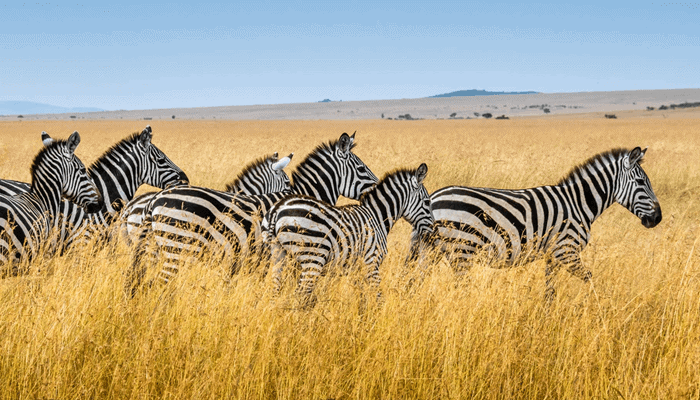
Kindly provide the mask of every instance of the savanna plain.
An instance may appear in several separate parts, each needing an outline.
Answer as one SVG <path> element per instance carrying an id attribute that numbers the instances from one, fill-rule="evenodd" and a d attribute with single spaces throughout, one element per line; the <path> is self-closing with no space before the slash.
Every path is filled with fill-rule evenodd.
<path id="1" fill-rule="evenodd" d="M 700 111 L 682 110 L 661 114 L 641 111 L 617 113 L 618 120 L 607 120 L 600 113 L 504 120 L 356 121 L 32 121 L 0 123 L 0 177 L 28 181 L 31 161 L 39 149 L 42 129 L 61 139 L 78 129 L 83 139 L 76 153 L 88 165 L 117 141 L 151 123 L 154 143 L 188 174 L 193 184 L 223 189 L 249 161 L 273 152 L 295 154 L 288 173 L 317 145 L 357 130 L 355 152 L 379 177 L 394 169 L 428 163 L 428 191 L 455 184 L 504 188 L 522 188 L 555 183 L 573 167 L 600 152 L 617 147 L 649 147 L 643 164 L 663 209 L 663 222 L 649 230 L 624 208 L 616 204 L 593 224 L 592 241 L 582 254 L 584 264 L 593 272 L 592 283 L 584 283 L 561 270 L 556 277 L 557 298 L 550 304 L 544 302 L 544 262 L 538 261 L 503 270 L 477 259 L 467 279 L 458 279 L 443 261 L 420 269 L 405 263 L 410 231 L 404 221 L 391 233 L 389 254 L 381 268 L 383 300 L 380 304 L 364 282 L 360 266 L 320 278 L 315 308 L 300 308 L 291 274 L 280 295 L 274 296 L 269 276 L 253 266 L 229 278 L 225 260 L 204 258 L 184 264 L 178 277 L 168 287 L 145 290 L 132 299 L 124 296 L 124 277 L 131 260 L 129 248 L 118 239 L 31 261 L 28 275 L 0 281 L 0 399 L 218 399 L 222 398 L 337 399 L 388 398 L 570 399 L 577 398 L 700 398 L 700 260 L 697 249 L 700 226 Z"/>

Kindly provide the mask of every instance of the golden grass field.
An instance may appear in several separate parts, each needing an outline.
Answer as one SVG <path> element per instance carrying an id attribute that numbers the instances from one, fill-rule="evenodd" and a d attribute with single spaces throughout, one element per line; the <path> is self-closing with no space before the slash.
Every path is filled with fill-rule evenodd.
<path id="1" fill-rule="evenodd" d="M 593 226 L 592 241 L 581 257 L 594 276 L 590 285 L 559 271 L 556 282 L 558 297 L 549 307 L 544 303 L 544 263 L 536 262 L 513 269 L 492 269 L 477 262 L 467 281 L 458 281 L 444 263 L 430 266 L 424 279 L 407 284 L 420 273 L 404 266 L 410 230 L 404 222 L 391 233 L 391 250 L 381 269 L 384 303 L 376 304 L 363 286 L 361 271 L 322 277 L 316 291 L 319 302 L 313 309 L 299 309 L 290 282 L 279 297 L 272 296 L 270 281 L 255 270 L 225 280 L 222 265 L 211 259 L 188 265 L 170 287 L 147 291 L 130 300 L 123 294 L 124 274 L 130 262 L 129 248 L 120 243 L 73 251 L 63 256 L 33 261 L 31 275 L 0 281 L 0 399 L 200 399 L 247 398 L 316 399 L 408 398 L 561 399 L 586 398 L 700 398 L 700 258 L 697 251 L 700 216 L 700 111 L 684 110 L 658 114 L 639 112 L 617 113 L 618 120 L 606 120 L 599 114 L 495 120 L 389 121 L 34 121 L 0 123 L 0 177 L 28 181 L 30 164 L 41 144 L 38 136 L 43 129 L 61 139 L 78 129 L 83 139 L 76 153 L 87 164 L 124 136 L 152 124 L 155 143 L 190 176 L 193 184 L 221 188 L 247 163 L 269 152 L 296 153 L 288 172 L 317 144 L 357 130 L 357 153 L 378 176 L 398 167 L 430 166 L 425 186 L 431 191 L 451 184 L 516 188 L 555 183 L 575 165 L 597 153 L 616 147 L 649 146 L 644 165 L 663 209 L 663 222 L 649 230 L 624 208 L 615 204 Z"/>

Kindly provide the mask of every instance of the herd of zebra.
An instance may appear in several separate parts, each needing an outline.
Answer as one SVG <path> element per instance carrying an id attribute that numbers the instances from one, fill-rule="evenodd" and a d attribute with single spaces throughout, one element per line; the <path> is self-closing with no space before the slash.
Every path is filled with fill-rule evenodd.
<path id="1" fill-rule="evenodd" d="M 305 298 L 312 296 L 314 285 L 331 262 L 344 265 L 359 261 L 367 267 L 366 279 L 378 287 L 380 266 L 387 253 L 387 235 L 399 218 L 408 221 L 412 229 L 409 258 L 423 262 L 436 255 L 448 262 L 458 274 L 468 270 L 477 251 L 495 261 L 493 266 L 502 267 L 537 258 L 546 258 L 546 298 L 553 298 L 552 274 L 561 267 L 586 282 L 592 273 L 581 264 L 580 253 L 590 239 L 590 226 L 612 203 L 619 203 L 639 218 L 647 229 L 661 222 L 661 208 L 641 165 L 646 149 L 617 149 L 595 155 L 573 169 L 555 185 L 516 190 L 450 186 L 429 194 L 423 184 L 429 168 L 423 163 L 415 169 L 398 169 L 378 179 L 353 151 L 356 136 L 343 133 L 338 139 L 318 146 L 293 170 L 291 181 L 284 170 L 294 154 L 280 159 L 276 153 L 252 162 L 222 191 L 190 185 L 187 175 L 152 143 L 152 128 L 142 130 L 118 142 L 86 169 L 74 153 L 81 139 L 77 131 L 66 140 L 55 140 L 42 131 L 43 147 L 35 157 L 31 169 L 31 183 L 0 179 L 0 260 L 3 278 L 24 273 L 17 266 L 41 253 L 52 255 L 83 244 L 100 234 L 109 241 L 120 235 L 133 247 L 133 262 L 126 276 L 125 291 L 132 296 L 142 283 L 151 256 L 158 256 L 163 266 L 155 278 L 166 282 L 173 278 L 184 259 L 206 251 L 231 260 L 228 273 L 235 274 L 252 255 L 269 262 L 276 291 L 280 289 L 283 267 L 290 261 L 300 269 L 297 291 Z M 134 197 L 137 190 L 144 183 L 163 190 Z M 335 206 L 341 196 L 358 201 L 355 205 Z"/>

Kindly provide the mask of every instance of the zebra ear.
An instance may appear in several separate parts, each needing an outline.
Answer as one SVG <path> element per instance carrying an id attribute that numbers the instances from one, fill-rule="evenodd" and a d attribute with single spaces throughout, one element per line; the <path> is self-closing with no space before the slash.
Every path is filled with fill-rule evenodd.
<path id="1" fill-rule="evenodd" d="M 152 131 L 150 125 L 143 130 L 139 136 L 139 142 L 144 148 L 148 148 L 150 146 L 152 138 Z"/>
<path id="2" fill-rule="evenodd" d="M 346 155 L 350 150 L 352 146 L 354 139 L 354 133 L 352 139 L 347 133 L 343 133 L 340 137 L 337 143 L 337 151 L 339 151 L 342 155 Z"/>
<path id="3" fill-rule="evenodd" d="M 628 158 L 628 164 L 627 168 L 630 168 L 636 164 L 639 164 L 643 158 L 647 149 L 646 147 L 643 151 L 640 147 L 636 147 L 629 153 Z"/>
<path id="4" fill-rule="evenodd" d="M 415 177 L 418 184 L 421 185 L 426 176 L 428 169 L 427 165 L 423 162 L 418 168 L 415 173 Z"/>
<path id="5" fill-rule="evenodd" d="M 79 133 L 77 131 L 73 131 L 75 132 L 66 140 L 67 147 L 70 153 L 73 154 L 75 150 L 81 141 Z"/>
<path id="6" fill-rule="evenodd" d="M 42 131 L 41 136 L 42 142 L 44 146 L 47 146 L 54 142 L 54 139 L 49 136 L 45 131 Z"/>
<path id="7" fill-rule="evenodd" d="M 292 153 L 288 156 L 284 157 L 283 158 L 272 165 L 272 169 L 278 171 L 284 169 L 290 162 L 292 158 L 294 153 Z"/>
<path id="8" fill-rule="evenodd" d="M 278 160 L 278 152 L 274 152 L 272 157 L 275 161 Z"/>

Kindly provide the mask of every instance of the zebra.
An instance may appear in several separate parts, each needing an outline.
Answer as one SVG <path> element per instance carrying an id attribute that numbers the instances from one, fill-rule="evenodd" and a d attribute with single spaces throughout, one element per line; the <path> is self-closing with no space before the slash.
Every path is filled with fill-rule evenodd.
<path id="1" fill-rule="evenodd" d="M 226 185 L 225 191 L 231 193 L 239 195 L 259 195 L 290 190 L 290 180 L 284 169 L 292 160 L 294 153 L 279 159 L 277 151 L 272 155 L 260 158 L 247 165 L 239 174 L 236 179 Z M 123 223 L 121 230 L 123 237 L 130 245 L 133 237 L 137 237 L 143 223 L 145 207 L 153 198 L 157 192 L 148 192 L 137 197 L 127 203 L 120 213 L 120 218 Z"/>
<path id="2" fill-rule="evenodd" d="M 180 254 L 185 248 L 194 251 L 218 249 L 223 250 L 223 254 L 235 257 L 229 271 L 232 275 L 239 270 L 242 258 L 249 254 L 261 254 L 260 223 L 262 217 L 273 204 L 289 194 L 304 194 L 332 204 L 336 203 L 340 195 L 353 199 L 357 199 L 376 184 L 378 179 L 372 172 L 353 152 L 355 135 L 343 133 L 338 140 L 320 145 L 299 164 L 292 175 L 291 190 L 252 196 L 245 196 L 198 187 L 186 187 L 174 188 L 158 193 L 148 204 L 144 213 L 146 229 L 141 232 L 130 273 L 127 279 L 127 290 L 133 294 L 145 272 L 141 262 L 145 249 L 147 235 L 154 235 L 157 249 L 163 253 L 165 260 L 164 268 L 159 272 L 159 279 L 166 283 L 177 273 Z M 255 249 L 249 249 L 249 241 L 255 245 Z"/>
<path id="3" fill-rule="evenodd" d="M 2 276 L 19 274 L 16 264 L 18 261 L 35 258 L 48 240 L 61 208 L 61 202 L 63 197 L 86 209 L 90 214 L 103 208 L 103 200 L 95 183 L 88 174 L 83 164 L 74 152 L 80 141 L 80 134 L 76 131 L 66 141 L 56 140 L 41 149 L 34 159 L 31 169 L 32 182 L 29 191 L 12 196 L 0 195 L 0 261 L 5 267 Z"/>
<path id="4" fill-rule="evenodd" d="M 447 260 L 458 273 L 464 273 L 469 269 L 471 257 L 479 250 L 484 250 L 495 259 L 500 259 L 508 267 L 520 261 L 530 261 L 540 258 L 547 260 L 545 297 L 550 301 L 556 294 L 552 284 L 553 273 L 565 266 L 569 273 L 585 282 L 591 279 L 592 273 L 581 264 L 580 253 L 589 241 L 591 224 L 616 201 L 638 217 L 647 229 L 658 225 L 662 218 L 661 207 L 641 164 L 646 151 L 637 146 L 633 149 L 614 149 L 594 156 L 573 169 L 556 185 L 517 190 L 509 190 L 452 186 L 439 189 L 431 195 L 434 216 L 436 220 L 432 244 L 440 249 L 439 253 L 447 256 Z"/>
<path id="5" fill-rule="evenodd" d="M 403 218 L 411 224 L 414 232 L 431 232 L 434 219 L 431 210 L 431 199 L 423 184 L 427 172 L 427 165 L 423 163 L 416 170 L 400 169 L 388 174 L 371 190 L 363 194 L 358 205 L 348 205 L 337 207 L 307 196 L 294 195 L 286 197 L 273 206 L 263 221 L 262 226 L 266 243 L 271 247 L 274 263 L 273 281 L 276 293 L 280 291 L 283 259 L 287 255 L 292 256 L 302 269 L 297 292 L 309 300 L 318 277 L 330 262 L 346 264 L 360 259 L 367 268 L 366 279 L 377 288 L 380 282 L 379 268 L 387 252 L 387 235 L 397 221 Z"/>
<path id="6" fill-rule="evenodd" d="M 66 249 L 78 242 L 88 241 L 97 232 L 108 226 L 118 211 L 120 202 L 132 199 L 137 189 L 143 184 L 164 188 L 188 183 L 187 175 L 152 143 L 152 130 L 149 125 L 141 132 L 130 135 L 113 146 L 88 168 L 88 173 L 95 183 L 105 203 L 102 209 L 90 215 L 70 201 L 63 201 L 60 210 L 61 217 L 55 220 L 56 226 L 61 232 L 62 250 Z M 0 180 L 0 194 L 11 195 L 29 191 L 29 184 L 14 181 Z M 46 132 L 42 132 L 42 141 L 46 147 L 54 141 Z"/>

